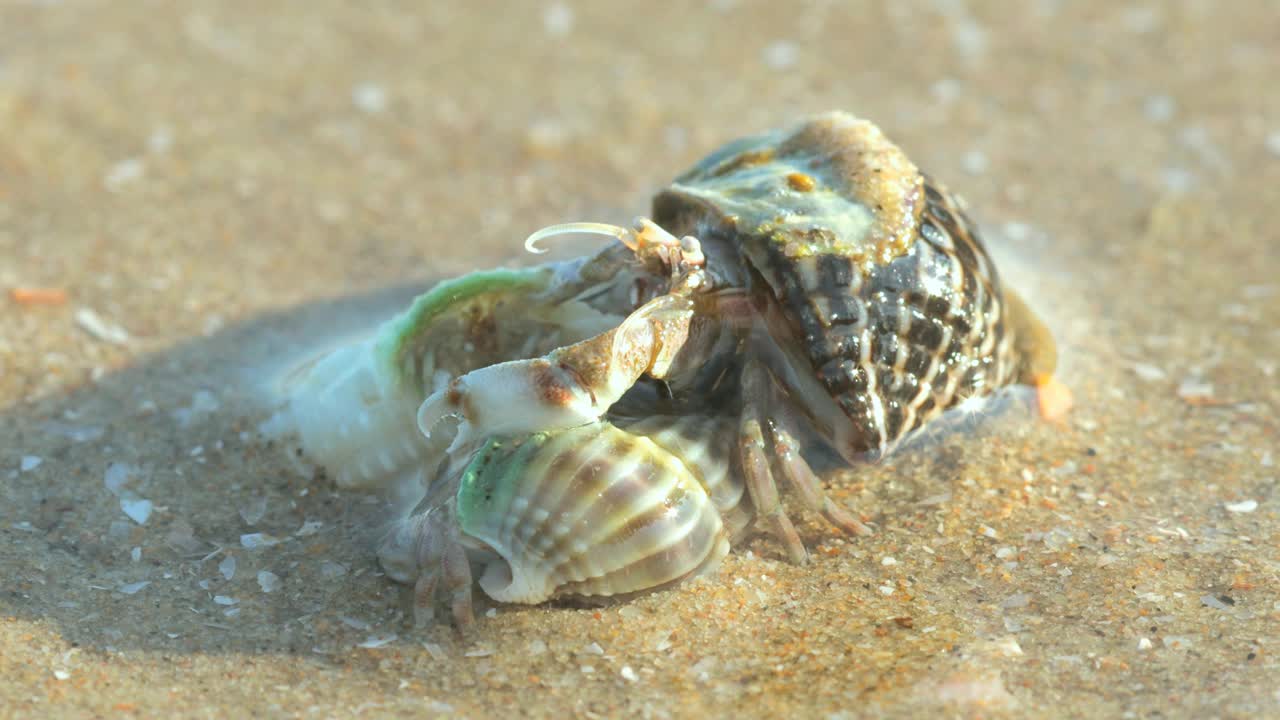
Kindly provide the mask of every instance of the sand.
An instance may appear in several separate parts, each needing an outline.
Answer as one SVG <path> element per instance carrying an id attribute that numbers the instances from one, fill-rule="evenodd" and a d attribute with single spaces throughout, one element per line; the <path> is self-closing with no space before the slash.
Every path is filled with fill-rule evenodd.
<path id="1" fill-rule="evenodd" d="M 1280 494 L 1280 377 L 1280 249 L 1271 215 L 1280 203 L 1280 27 L 1269 2 L 1114 2 L 648 3 L 210 3 L 8 1 L 0 9 L 0 715 L 6 717 L 505 717 L 1206 717 L 1280 716 Z M 797 568 L 765 537 L 736 548 L 717 575 L 625 604 L 599 608 L 481 606 L 474 634 L 408 624 L 403 590 L 379 574 L 371 548 L 385 511 L 380 498 L 338 490 L 257 437 L 261 379 L 324 339 L 371 326 L 437 280 L 476 268 L 533 263 L 519 243 L 531 229 L 568 220 L 628 221 L 663 183 L 722 141 L 832 108 L 877 121 L 918 163 L 966 198 L 1009 280 L 1046 318 L 1063 347 L 1062 378 L 1077 404 L 1063 423 L 1044 422 L 1019 403 L 882 464 L 832 476 L 832 494 L 875 524 L 874 537 L 847 540 L 808 517 L 800 530 L 815 559 Z M 594 241 L 574 238 L 557 247 L 562 257 L 585 251 Z"/>

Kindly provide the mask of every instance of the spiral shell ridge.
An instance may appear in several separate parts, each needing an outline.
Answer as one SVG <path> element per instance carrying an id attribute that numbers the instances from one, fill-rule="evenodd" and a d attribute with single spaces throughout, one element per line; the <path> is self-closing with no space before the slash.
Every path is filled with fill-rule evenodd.
<path id="1" fill-rule="evenodd" d="M 496 555 L 483 572 L 479 585 L 490 597 L 503 602 L 537 603 L 558 596 L 617 596 L 662 586 L 714 566 L 728 551 L 728 536 L 719 513 L 694 473 L 679 458 L 646 437 L 625 432 L 606 422 L 552 434 L 536 434 L 520 440 L 493 440 L 480 451 L 464 473 L 458 495 L 458 519 L 461 532 Z"/>

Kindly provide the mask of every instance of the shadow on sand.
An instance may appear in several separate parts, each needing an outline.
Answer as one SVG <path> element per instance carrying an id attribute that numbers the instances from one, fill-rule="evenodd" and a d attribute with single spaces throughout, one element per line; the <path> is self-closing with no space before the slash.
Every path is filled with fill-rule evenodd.
<path id="1" fill-rule="evenodd" d="M 322 475 L 302 472 L 284 449 L 262 439 L 255 429 L 267 415 L 263 388 L 276 373 L 330 343 L 375 327 L 432 283 L 420 282 L 268 313 L 140 359 L 133 365 L 63 394 L 7 408 L 0 415 L 7 467 L 0 471 L 0 617 L 55 623 L 69 642 L 90 647 L 155 650 L 323 651 L 313 617 L 338 617 L 342 630 L 370 637 L 398 613 L 397 587 L 378 575 L 372 547 L 388 515 L 382 498 L 336 490 Z"/>
<path id="2" fill-rule="evenodd" d="M 140 359 L 136 364 L 66 393 L 4 410 L 0 420 L 13 468 L 4 470 L 0 529 L 0 616 L 56 624 L 67 642 L 90 648 L 122 650 L 334 654 L 357 643 L 376 647 L 406 632 L 405 591 L 380 574 L 373 548 L 393 513 L 383 497 L 336 489 L 321 473 L 308 471 L 290 457 L 288 449 L 262 439 L 256 428 L 269 414 L 269 381 L 319 350 L 378 326 L 431 283 L 414 283 L 269 313 Z M 945 490 L 970 459 L 957 437 L 998 433 L 1027 423 L 1026 402 L 1005 399 L 991 424 L 968 415 L 937 423 L 888 462 L 851 473 L 875 505 L 906 505 Z M 831 535 L 828 527 L 806 523 L 801 532 L 810 548 Z M 749 544 L 757 555 L 781 558 L 780 550 L 765 537 Z M 40 465 L 22 472 L 18 460 L 24 456 L 40 457 Z M 440 625 L 422 632 L 444 639 L 451 631 Z"/>

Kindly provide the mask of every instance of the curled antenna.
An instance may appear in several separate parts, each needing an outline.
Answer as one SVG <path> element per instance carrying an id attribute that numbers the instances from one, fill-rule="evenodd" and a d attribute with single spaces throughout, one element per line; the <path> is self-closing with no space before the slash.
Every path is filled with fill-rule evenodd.
<path id="1" fill-rule="evenodd" d="M 543 228 L 530 235 L 525 241 L 524 246 L 527 251 L 534 254 L 544 254 L 548 249 L 538 247 L 539 242 L 549 237 L 575 233 L 601 235 L 616 238 L 632 251 L 636 251 L 637 245 L 632 232 L 622 227 L 603 223 L 587 222 L 577 222 L 553 225 Z"/>

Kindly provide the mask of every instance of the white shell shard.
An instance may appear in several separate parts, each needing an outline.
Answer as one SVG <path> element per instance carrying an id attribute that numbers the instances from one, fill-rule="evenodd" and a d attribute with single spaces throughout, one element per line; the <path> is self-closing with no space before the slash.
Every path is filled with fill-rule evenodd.
<path id="1" fill-rule="evenodd" d="M 427 446 L 414 421 L 417 405 L 415 393 L 406 392 L 384 363 L 378 362 L 375 338 L 340 347 L 295 370 L 287 380 L 289 403 L 273 420 L 273 429 L 296 432 L 306 455 L 313 461 L 329 470 L 340 487 L 353 487 L 371 484 L 415 463 L 425 452 Z"/>
<path id="2" fill-rule="evenodd" d="M 682 458 L 647 437 L 602 422 L 562 431 L 491 441 L 474 455 L 462 474 L 456 497 L 456 531 L 482 567 L 479 583 L 487 595 L 501 602 L 536 603 L 560 596 L 618 596 L 656 589 L 715 567 L 729 550 L 729 532 L 701 480 L 707 473 L 692 470 Z M 409 518 L 386 540 L 379 554 L 388 573 L 402 582 L 412 578 L 410 551 L 417 538 L 428 537 L 427 524 L 439 509 Z M 723 459 L 701 454 L 708 466 L 723 465 Z M 718 481 L 728 484 L 727 467 Z M 668 426 L 680 421 L 666 418 Z"/>
<path id="3" fill-rule="evenodd" d="M 591 265 L 578 261 L 522 270 L 496 270 L 477 272 L 442 283 L 420 297 L 405 311 L 386 322 L 370 337 L 335 348 L 294 367 L 280 380 L 281 408 L 261 429 L 270 437 L 296 436 L 304 457 L 328 470 L 340 487 L 385 486 L 398 479 L 415 473 L 432 448 L 416 424 L 420 404 L 434 391 L 439 377 L 449 378 L 508 359 L 535 356 L 616 325 L 620 318 L 599 310 L 576 296 L 593 291 L 605 279 L 585 276 Z"/>

